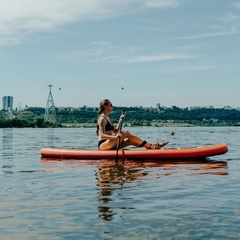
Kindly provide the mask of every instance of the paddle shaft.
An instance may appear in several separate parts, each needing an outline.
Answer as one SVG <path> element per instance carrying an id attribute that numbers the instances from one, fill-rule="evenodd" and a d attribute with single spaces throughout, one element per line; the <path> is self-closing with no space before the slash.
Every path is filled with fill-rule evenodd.
<path id="1" fill-rule="evenodd" d="M 116 150 L 116 155 L 115 162 L 119 161 L 118 160 L 118 151 L 120 147 L 120 140 L 121 140 L 119 136 L 118 138 Z M 119 128 L 119 133 L 122 133 L 122 130 L 123 118 L 121 122 L 120 120 L 120 122 L 119 125 L 120 123 Z M 124 115 L 125 113 L 125 109 L 123 110 L 121 115 Z"/>

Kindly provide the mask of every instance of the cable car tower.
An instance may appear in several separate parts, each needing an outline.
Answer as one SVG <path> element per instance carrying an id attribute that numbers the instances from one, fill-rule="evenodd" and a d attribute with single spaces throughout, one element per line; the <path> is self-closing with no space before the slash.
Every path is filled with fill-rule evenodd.
<path id="1" fill-rule="evenodd" d="M 54 124 L 55 126 L 57 122 L 56 117 L 56 112 L 53 98 L 52 94 L 51 89 L 53 85 L 48 85 L 49 89 L 49 93 L 47 102 L 45 112 L 45 122 L 49 122 Z"/>

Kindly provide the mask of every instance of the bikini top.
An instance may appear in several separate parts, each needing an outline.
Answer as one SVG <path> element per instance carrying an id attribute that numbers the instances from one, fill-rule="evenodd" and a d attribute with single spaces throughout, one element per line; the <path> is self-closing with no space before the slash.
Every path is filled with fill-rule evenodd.
<path id="1" fill-rule="evenodd" d="M 105 116 L 101 116 L 107 121 L 107 124 L 105 126 L 105 131 L 113 131 L 115 127 L 114 126 Z M 99 125 L 97 125 L 97 130 L 99 130 Z"/>

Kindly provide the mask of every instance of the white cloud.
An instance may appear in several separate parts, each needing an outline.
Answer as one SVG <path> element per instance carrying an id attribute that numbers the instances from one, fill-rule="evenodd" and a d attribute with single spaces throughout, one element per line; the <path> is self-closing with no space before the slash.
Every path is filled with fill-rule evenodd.
<path id="1" fill-rule="evenodd" d="M 147 7 L 175 7 L 179 4 L 177 0 L 125 0 L 20 0 L 0 0 L 0 45 L 12 43 L 18 43 L 25 34 L 36 31 L 48 31 L 65 24 L 75 21 L 110 18 L 119 15 L 125 15 L 133 12 L 140 11 Z"/>
<path id="2" fill-rule="evenodd" d="M 238 14 L 233 13 L 229 12 L 227 13 L 223 16 L 218 18 L 219 21 L 224 23 L 225 24 L 234 24 L 239 25 L 240 15 Z"/>
<path id="3" fill-rule="evenodd" d="M 84 46 L 80 50 L 72 52 L 59 54 L 59 55 L 55 57 L 60 58 L 67 60 L 76 60 L 84 62 L 94 62 L 96 63 L 106 61 L 104 62 L 127 63 L 134 63 L 153 62 L 166 61 L 177 60 L 181 60 L 196 59 L 200 57 L 199 55 L 190 54 L 176 53 L 171 53 L 151 54 L 139 55 L 138 52 L 143 50 L 144 48 L 133 46 L 125 47 L 123 48 L 119 46 L 112 44 L 108 42 L 93 42 L 95 43 L 88 44 Z"/>
<path id="4" fill-rule="evenodd" d="M 233 4 L 233 7 L 240 8 L 240 2 L 237 2 Z"/>
<path id="5" fill-rule="evenodd" d="M 186 66 L 181 66 L 168 68 L 162 69 L 169 73 L 175 73 L 173 74 L 178 73 L 191 72 L 202 71 L 213 70 L 217 69 L 218 66 L 216 64 L 213 64 L 209 65 L 204 65 L 188 66 L 190 65 Z"/>
<path id="6" fill-rule="evenodd" d="M 178 0 L 147 0 L 145 4 L 146 7 L 161 8 L 173 8 L 173 7 L 175 8 L 179 6 L 180 5 L 180 1 Z"/>
<path id="7" fill-rule="evenodd" d="M 183 54 L 174 53 L 172 54 L 166 54 L 150 55 L 146 55 L 129 58 L 126 61 L 130 63 L 150 62 L 162 61 L 177 60 L 195 59 L 199 57 L 200 56 L 195 55 Z"/>
<path id="8" fill-rule="evenodd" d="M 176 40 L 180 40 L 193 39 L 205 38 L 221 36 L 228 35 L 232 35 L 238 33 L 239 33 L 239 29 L 236 27 L 231 27 L 230 29 L 226 30 L 211 32 L 204 33 L 196 35 L 180 37 L 176 38 Z"/>
<path id="9" fill-rule="evenodd" d="M 9 0 L 7 1 L 0 1 L 0 45 L 19 42 L 22 36 L 27 33 L 37 31 L 48 31 L 64 24 L 75 21 L 79 21 L 89 19 L 98 19 L 111 17 L 117 14 L 115 10 L 121 2 L 121 8 L 119 7 L 120 13 L 122 8 L 123 10 L 130 1 L 128 0 L 115 0 L 114 2 L 109 0 L 97 0 L 93 1 L 79 0 L 49 0 L 51 1 L 43 0 Z"/>

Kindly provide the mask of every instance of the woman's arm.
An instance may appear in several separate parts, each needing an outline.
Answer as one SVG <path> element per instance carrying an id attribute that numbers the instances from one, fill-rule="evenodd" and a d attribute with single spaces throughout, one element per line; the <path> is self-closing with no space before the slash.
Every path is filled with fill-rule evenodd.
<path id="1" fill-rule="evenodd" d="M 116 134 L 119 133 L 120 127 L 124 118 L 125 118 L 125 114 L 122 114 L 119 119 L 118 125 L 117 126 L 114 130 L 115 135 Z"/>

